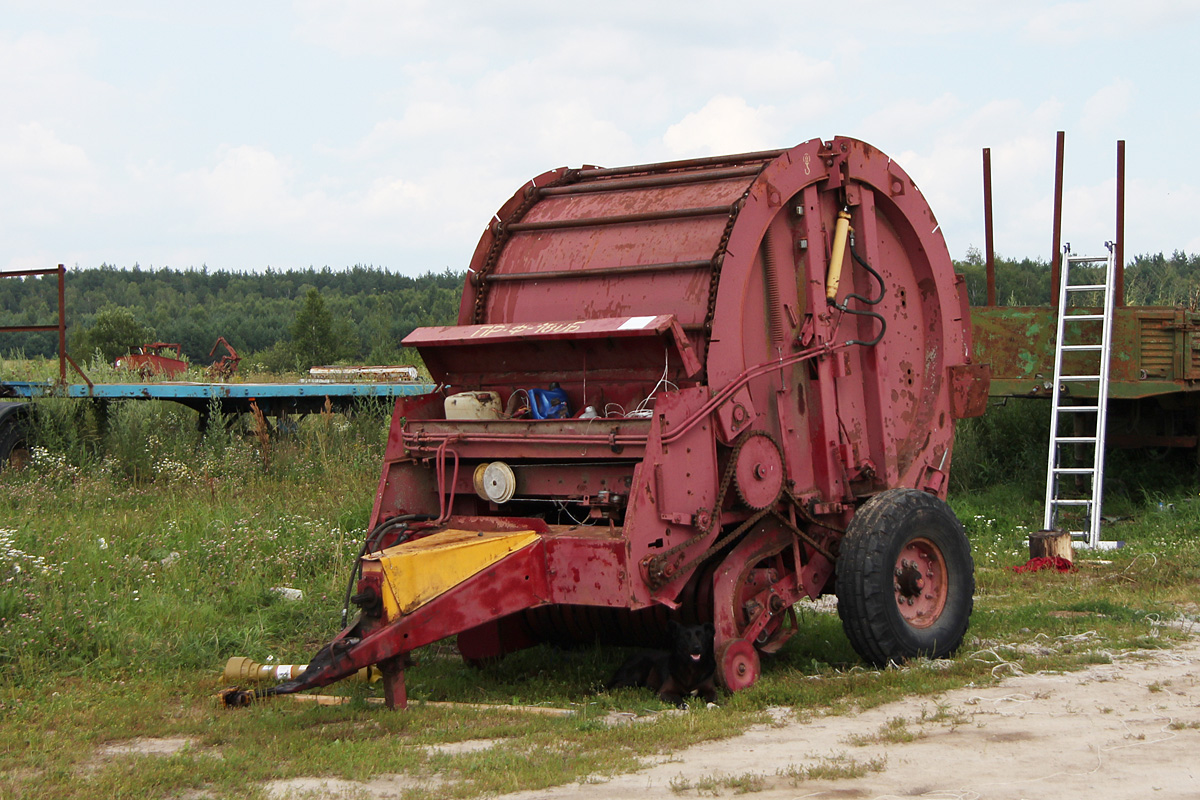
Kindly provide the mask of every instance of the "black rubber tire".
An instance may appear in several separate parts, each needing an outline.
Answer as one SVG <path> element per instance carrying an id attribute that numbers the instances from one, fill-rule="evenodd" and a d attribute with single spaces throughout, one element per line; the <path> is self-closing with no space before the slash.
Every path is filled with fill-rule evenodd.
<path id="1" fill-rule="evenodd" d="M 965 531 L 949 506 L 933 495 L 910 489 L 892 489 L 872 497 L 856 512 L 841 543 L 836 566 L 836 591 L 843 628 L 857 654 L 877 668 L 892 662 L 899 664 L 913 657 L 943 658 L 955 653 L 965 635 L 973 607 L 974 565 Z M 903 550 L 918 538 L 938 549 L 945 568 L 945 602 L 935 620 L 926 627 L 915 627 L 900 613 L 893 573 Z"/>
<path id="2" fill-rule="evenodd" d="M 10 466 L 22 466 L 28 461 L 28 443 L 22 417 L 10 416 L 0 420 L 0 469 L 4 469 Z"/>

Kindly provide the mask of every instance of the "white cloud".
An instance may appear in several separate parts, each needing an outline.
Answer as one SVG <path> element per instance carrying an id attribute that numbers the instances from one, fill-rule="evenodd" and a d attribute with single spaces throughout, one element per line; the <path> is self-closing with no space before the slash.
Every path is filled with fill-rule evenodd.
<path id="1" fill-rule="evenodd" d="M 1127 181 L 1125 257 L 1130 258 L 1137 254 L 1164 252 L 1169 254 L 1178 248 L 1194 255 L 1200 252 L 1200 235 L 1196 223 L 1196 209 L 1200 207 L 1200 180 L 1195 176 L 1156 176 L 1152 178 Z M 1186 231 L 1185 237 L 1163 237 L 1163 231 Z"/>
<path id="2" fill-rule="evenodd" d="M 430 199 L 430 187 L 396 178 L 381 178 L 373 183 L 360 205 L 363 212 L 377 219 L 400 219 L 407 213 L 428 203 Z"/>
<path id="3" fill-rule="evenodd" d="M 678 157 L 698 156 L 768 149 L 778 144 L 779 134 L 773 122 L 774 108 L 770 106 L 751 108 L 742 97 L 717 96 L 711 99 L 698 111 L 687 114 L 681 121 L 669 127 L 662 138 L 670 154 Z"/>
<path id="4" fill-rule="evenodd" d="M 1095 184 L 1065 187 L 1063 202 L 1063 243 L 1071 243 L 1073 253 L 1083 255 L 1101 255 L 1105 254 L 1104 243 L 1115 239 L 1115 179 L 1108 179 Z"/>
<path id="5" fill-rule="evenodd" d="M 75 31 L 58 35 L 50 35 L 36 31 L 15 35 L 0 29 L 0 127 L 36 121 L 55 128 L 62 128 L 77 121 L 80 116 L 99 115 L 117 99 L 112 86 L 88 73 L 88 61 L 95 53 L 97 44 L 93 36 L 85 32 Z"/>
<path id="6" fill-rule="evenodd" d="M 223 147 L 218 154 L 218 161 L 211 167 L 184 172 L 177 180 L 181 197 L 188 198 L 196 210 L 199 224 L 210 230 L 222 232 L 241 232 L 294 225 L 304 219 L 306 201 L 292 194 L 293 170 L 268 150 L 248 145 Z"/>
<path id="7" fill-rule="evenodd" d="M 1108 129 L 1114 120 L 1128 113 L 1134 90 L 1133 81 L 1126 79 L 1119 79 L 1095 92 L 1085 103 L 1080 123 L 1087 127 L 1098 126 Z"/>
<path id="8" fill-rule="evenodd" d="M 17 126 L 15 133 L 0 141 L 0 168 L 9 172 L 60 177 L 66 175 L 92 171 L 92 166 L 82 147 L 62 141 L 55 132 L 35 121 Z"/>
<path id="9" fill-rule="evenodd" d="M 81 146 L 61 139 L 56 132 L 37 122 L 30 122 L 6 131 L 0 129 L 0 185 L 6 187 L 0 198 L 6 222 L 27 225 L 69 224 L 73 215 L 81 213 L 103 213 L 98 171 Z"/>
<path id="10" fill-rule="evenodd" d="M 1140 0 L 1136 4 L 1125 0 L 1081 0 L 1077 2 L 1060 2 L 1048 4 L 1035 4 L 1025 26 L 1026 33 L 1032 40 L 1059 46 L 1126 36 L 1134 32 L 1153 29 L 1164 25 L 1174 27 L 1193 23 L 1200 15 L 1200 7 L 1192 0 Z M 1099 64 L 1103 63 L 1107 54 L 1098 51 L 1094 54 Z"/>
<path id="11" fill-rule="evenodd" d="M 864 131 L 871 132 L 865 135 L 886 136 L 894 140 L 937 135 L 966 110 L 965 104 L 949 92 L 923 102 L 909 98 L 892 103 L 866 116 L 862 122 Z"/>
<path id="12" fill-rule="evenodd" d="M 431 56 L 440 48 L 452 47 L 459 54 L 470 53 L 497 43 L 496 25 L 519 15 L 520 6 L 500 4 L 491 5 L 430 2 L 426 0 L 301 0 L 293 5 L 296 16 L 295 33 L 300 39 L 325 47 L 346 56 L 385 57 L 408 51 L 420 58 Z M 512 37 L 518 36 L 521 30 L 514 25 Z"/>

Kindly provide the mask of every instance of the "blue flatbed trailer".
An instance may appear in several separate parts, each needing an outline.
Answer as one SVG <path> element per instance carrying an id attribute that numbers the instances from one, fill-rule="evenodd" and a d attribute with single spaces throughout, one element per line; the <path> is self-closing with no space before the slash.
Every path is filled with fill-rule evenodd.
<path id="1" fill-rule="evenodd" d="M 180 403 L 198 412 L 202 429 L 215 409 L 224 415 L 250 413 L 254 403 L 263 415 L 281 420 L 293 415 L 301 415 L 329 410 L 341 413 L 363 399 L 393 400 L 399 397 L 433 392 L 435 385 L 418 382 L 377 383 L 373 382 L 351 383 L 308 382 L 304 383 L 212 383 L 177 382 L 105 384 L 63 384 L 50 382 L 0 381 L 0 468 L 17 452 L 27 447 L 27 439 L 22 423 L 32 399 L 57 397 L 102 402 L 136 400 L 158 400 Z"/>
<path id="2" fill-rule="evenodd" d="M 0 277 L 31 278 L 52 275 L 57 277 L 58 311 L 56 324 L 27 324 L 0 326 L 0 332 L 57 332 L 58 341 L 59 380 L 39 382 L 0 380 L 0 468 L 16 453 L 29 450 L 24 422 L 32 399 L 54 397 L 96 401 L 101 404 L 120 400 L 159 400 L 180 403 L 198 412 L 202 429 L 215 409 L 224 415 L 250 413 L 254 404 L 263 415 L 283 420 L 289 416 L 320 412 L 326 409 L 337 412 L 348 410 L 358 401 L 370 398 L 393 400 L 402 396 L 425 394 L 434 390 L 436 386 L 412 380 L 385 382 L 350 382 L 316 381 L 289 383 L 160 382 L 99 384 L 91 382 L 66 352 L 65 267 L 60 263 L 56 269 L 32 269 L 0 272 Z M 84 379 L 84 383 L 67 384 L 68 364 Z"/>
<path id="3" fill-rule="evenodd" d="M 0 381 L 0 397 L 27 399 L 42 397 L 59 397 L 102 400 L 161 400 L 181 403 L 203 414 L 217 405 L 224 414 L 249 413 L 254 402 L 265 416 L 314 413 L 324 410 L 327 399 L 333 411 L 344 410 L 363 398 L 393 399 L 397 397 L 428 393 L 434 389 L 434 385 L 416 382 L 384 383 L 334 383 L 316 382 L 294 383 L 211 383 L 179 382 L 92 384 L 72 384 L 62 385 L 46 382 Z"/>

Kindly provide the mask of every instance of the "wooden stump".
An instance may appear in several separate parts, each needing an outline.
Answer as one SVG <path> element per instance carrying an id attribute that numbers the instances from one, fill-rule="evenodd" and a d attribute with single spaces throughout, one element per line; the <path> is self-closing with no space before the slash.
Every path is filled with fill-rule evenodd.
<path id="1" fill-rule="evenodd" d="M 1069 532 L 1051 530 L 1032 533 L 1029 538 L 1030 558 L 1037 558 L 1042 557 L 1049 558 L 1061 558 L 1073 563 L 1073 546 L 1071 536 Z"/>

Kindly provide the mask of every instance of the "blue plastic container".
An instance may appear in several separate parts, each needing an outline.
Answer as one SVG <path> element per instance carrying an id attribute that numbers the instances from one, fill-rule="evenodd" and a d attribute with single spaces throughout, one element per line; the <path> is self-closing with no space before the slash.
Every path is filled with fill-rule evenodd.
<path id="1" fill-rule="evenodd" d="M 551 389 L 527 389 L 531 414 L 534 419 L 562 419 L 570 416 L 566 391 L 554 385 Z"/>

